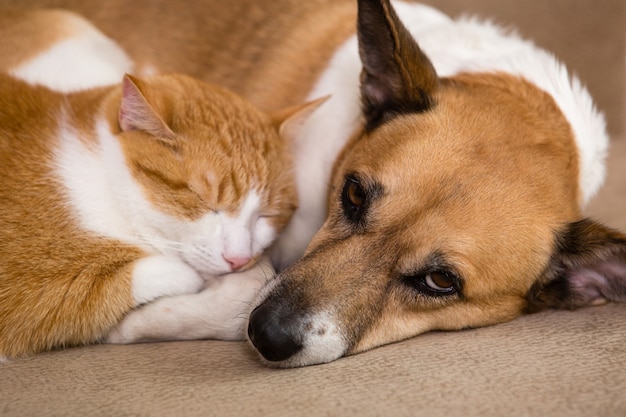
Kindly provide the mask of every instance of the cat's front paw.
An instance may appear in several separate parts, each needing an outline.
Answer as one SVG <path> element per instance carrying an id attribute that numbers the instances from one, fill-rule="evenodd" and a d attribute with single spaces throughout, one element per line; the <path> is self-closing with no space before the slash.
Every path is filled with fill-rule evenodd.
<path id="1" fill-rule="evenodd" d="M 137 261 L 132 273 L 132 295 L 137 306 L 161 297 L 166 296 L 197 293 L 204 286 L 204 281 L 194 269 L 179 259 L 163 256 L 150 256 Z"/>
<path id="2" fill-rule="evenodd" d="M 103 343 L 116 344 L 128 344 L 136 342 L 139 340 L 132 331 L 128 333 L 127 329 L 119 325 L 110 330 L 110 331 L 105 337 L 102 341 Z"/>
<path id="3" fill-rule="evenodd" d="M 153 341 L 205 339 L 245 340 L 247 319 L 259 290 L 268 279 L 275 274 L 268 257 L 263 257 L 256 266 L 246 271 L 227 275 L 217 278 L 197 294 L 185 294 L 173 297 L 163 297 L 128 313 L 109 333 L 103 340 L 104 343 L 124 344 Z"/>

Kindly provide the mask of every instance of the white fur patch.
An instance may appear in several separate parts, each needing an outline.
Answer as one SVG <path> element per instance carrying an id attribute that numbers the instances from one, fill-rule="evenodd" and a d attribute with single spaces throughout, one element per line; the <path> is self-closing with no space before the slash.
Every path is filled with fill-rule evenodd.
<path id="1" fill-rule="evenodd" d="M 98 149 L 89 149 L 81 142 L 77 132 L 69 128 L 64 128 L 59 133 L 59 145 L 56 156 L 56 169 L 66 189 L 67 196 L 71 204 L 76 210 L 77 217 L 83 227 L 100 235 L 115 238 L 129 243 L 133 242 L 132 226 L 127 218 L 123 216 L 116 202 L 115 196 L 116 192 L 111 186 L 103 160 L 98 156 Z"/>
<path id="2" fill-rule="evenodd" d="M 262 231 L 261 235 L 255 235 L 258 221 L 265 221 L 259 217 L 261 200 L 257 192 L 253 190 L 248 193 L 243 202 L 238 212 L 234 215 L 222 214 L 222 222 L 224 229 L 223 235 L 224 243 L 224 255 L 227 257 L 246 257 L 250 258 L 259 254 L 260 250 L 273 241 L 275 233 L 261 226 L 259 229 Z"/>
<path id="3" fill-rule="evenodd" d="M 212 234 L 198 234 L 192 228 L 179 238 L 186 248 L 183 258 L 199 270 L 219 270 L 225 272 L 231 272 L 229 261 L 235 259 L 252 259 L 258 256 L 272 243 L 276 236 L 276 230 L 268 226 L 266 220 L 260 217 L 260 197 L 256 191 L 250 190 L 244 199 L 237 213 L 213 212 L 193 223 L 201 229 L 212 230 Z M 208 226 L 208 222 L 213 222 L 214 226 Z M 203 227 L 206 223 L 207 227 Z"/>
<path id="4" fill-rule="evenodd" d="M 324 313 L 320 313 L 308 318 L 307 321 L 310 325 L 310 329 L 305 335 L 303 348 L 299 353 L 289 360 L 291 366 L 296 365 L 301 366 L 306 364 L 330 362 L 344 355 L 347 349 L 347 345 L 339 328 L 336 324 L 337 321 L 332 314 Z"/>
<path id="5" fill-rule="evenodd" d="M 493 24 L 472 19 L 453 20 L 432 7 L 395 1 L 394 5 L 401 19 L 429 57 L 440 76 L 450 76 L 463 72 L 491 72 L 500 71 L 523 77 L 552 96 L 572 127 L 579 152 L 580 162 L 579 184 L 582 195 L 581 207 L 585 205 L 603 183 L 608 142 L 604 118 L 596 109 L 589 94 L 575 77 L 570 76 L 565 68 L 550 54 L 513 34 L 507 33 Z M 337 50 L 325 71 L 309 95 L 308 100 L 331 94 L 329 101 L 316 111 L 305 124 L 297 141 L 295 165 L 299 200 L 299 207 L 287 228 L 281 235 L 272 252 L 272 257 L 279 271 L 295 262 L 304 252 L 310 240 L 324 222 L 326 210 L 326 195 L 332 166 L 342 148 L 361 121 L 361 107 L 359 87 L 359 75 L 362 67 L 358 52 L 356 34 Z"/>
<path id="6" fill-rule="evenodd" d="M 298 207 L 286 229 L 280 235 L 277 242 L 272 248 L 272 258 L 279 271 L 293 263 L 301 257 L 313 236 L 319 229 L 325 220 L 328 186 L 333 165 L 339 153 L 362 120 L 361 115 L 359 83 L 359 74 L 361 66 L 356 39 L 352 38 L 338 49 L 331 60 L 327 69 L 321 76 L 317 84 L 308 96 L 307 101 L 330 95 L 331 97 L 308 118 L 302 127 L 295 143 L 295 159 L 294 163 L 299 202 Z"/>
<path id="7" fill-rule="evenodd" d="M 117 84 L 122 80 L 124 74 L 132 71 L 133 65 L 132 61 L 118 45 L 95 29 L 91 29 L 57 43 L 47 50 L 19 66 L 9 71 L 10 74 L 30 84 L 37 85 L 42 85 L 59 92 L 70 92 L 95 87 Z"/>
<path id="8" fill-rule="evenodd" d="M 202 288 L 204 281 L 190 266 L 175 258 L 164 256 L 150 256 L 137 261 L 132 273 L 132 295 L 137 305 L 143 304 L 164 296 L 168 296 L 195 293 Z"/>

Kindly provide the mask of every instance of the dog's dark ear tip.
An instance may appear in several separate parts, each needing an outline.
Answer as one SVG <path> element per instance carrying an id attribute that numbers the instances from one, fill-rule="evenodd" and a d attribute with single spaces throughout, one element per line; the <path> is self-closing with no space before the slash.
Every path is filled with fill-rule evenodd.
<path id="1" fill-rule="evenodd" d="M 434 101 L 432 97 L 439 84 L 437 73 L 427 56 L 422 52 L 417 43 L 398 17 L 388 0 L 374 1 L 360 0 L 358 4 L 359 8 L 357 29 L 359 44 L 359 52 L 363 66 L 361 77 L 361 93 L 364 113 L 367 123 L 366 129 L 370 130 L 400 114 L 428 111 Z"/>
<path id="2" fill-rule="evenodd" d="M 527 293 L 526 298 L 527 303 L 525 308 L 524 313 L 528 314 L 543 311 L 552 308 L 569 309 L 573 309 L 571 305 L 567 300 L 571 300 L 571 292 L 567 280 L 556 278 L 546 283 L 539 281 L 535 282 Z"/>
<path id="3" fill-rule="evenodd" d="M 526 312 L 535 312 L 551 308 L 572 309 L 603 304 L 609 302 L 626 302 L 626 236 L 589 219 L 585 219 L 571 223 L 556 235 L 554 252 L 548 265 L 539 278 L 528 291 Z"/>

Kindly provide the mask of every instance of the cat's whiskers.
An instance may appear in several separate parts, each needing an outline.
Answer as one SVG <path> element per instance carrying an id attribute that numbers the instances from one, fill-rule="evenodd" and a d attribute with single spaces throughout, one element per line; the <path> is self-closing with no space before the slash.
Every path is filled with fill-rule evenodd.
<path id="1" fill-rule="evenodd" d="M 144 244 L 148 246 L 161 252 L 165 250 L 170 252 L 183 253 L 185 245 L 183 243 L 160 237 L 150 236 L 151 237 L 141 236 L 136 236 L 135 239 L 139 244 Z"/>

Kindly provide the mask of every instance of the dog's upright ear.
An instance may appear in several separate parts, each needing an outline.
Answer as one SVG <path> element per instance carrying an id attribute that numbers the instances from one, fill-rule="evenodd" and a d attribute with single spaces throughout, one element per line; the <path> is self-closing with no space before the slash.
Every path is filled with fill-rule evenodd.
<path id="1" fill-rule="evenodd" d="M 398 17 L 389 0 L 358 0 L 358 19 L 357 26 L 359 46 L 359 52 L 363 66 L 361 77 L 361 93 L 367 131 L 372 130 L 397 115 L 428 110 L 433 104 L 433 97 L 438 85 L 438 77 L 432 63 L 419 47 L 417 43 Z"/>
<path id="2" fill-rule="evenodd" d="M 556 245 L 551 261 L 541 277 L 531 288 L 527 295 L 526 313 L 531 313 L 550 308 L 571 309 L 610 302 L 626 302 L 626 236 L 616 231 L 588 219 L 569 224 L 562 232 L 557 234 Z"/>

